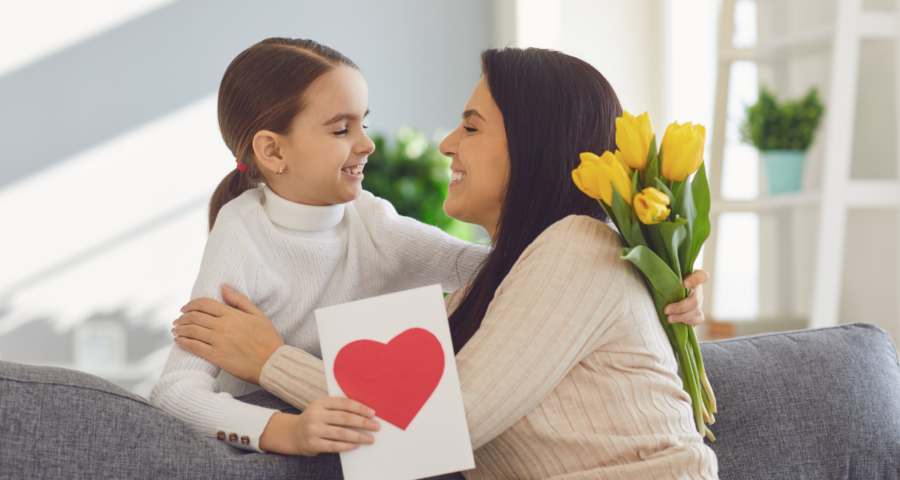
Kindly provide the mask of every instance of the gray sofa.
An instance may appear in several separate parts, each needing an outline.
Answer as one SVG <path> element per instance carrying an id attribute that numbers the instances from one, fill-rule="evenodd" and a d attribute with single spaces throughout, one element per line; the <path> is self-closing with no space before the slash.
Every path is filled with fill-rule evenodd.
<path id="1" fill-rule="evenodd" d="M 721 407 L 713 429 L 719 440 L 709 445 L 716 451 L 721 479 L 897 479 L 900 463 L 900 367 L 894 345 L 887 333 L 870 324 L 854 324 L 832 328 L 763 335 L 701 344 L 704 358 Z M 213 439 L 199 438 L 189 427 L 114 384 L 74 371 L 30 366 L 0 361 L 0 479 L 41 478 L 292 478 L 341 478 L 337 456 L 324 454 L 312 459 L 241 452 Z M 292 411 L 291 407 L 265 392 L 257 392 L 242 400 Z M 81 393 L 72 396 L 73 387 Z M 457 474 L 445 478 L 462 478 Z"/>

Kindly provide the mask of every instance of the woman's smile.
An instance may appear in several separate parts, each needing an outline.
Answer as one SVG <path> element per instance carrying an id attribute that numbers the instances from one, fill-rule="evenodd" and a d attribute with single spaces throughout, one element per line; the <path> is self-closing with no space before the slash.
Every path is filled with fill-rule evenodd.
<path id="1" fill-rule="evenodd" d="M 465 180 L 467 176 L 467 171 L 461 170 L 451 167 L 451 181 L 448 188 L 458 184 Z"/>

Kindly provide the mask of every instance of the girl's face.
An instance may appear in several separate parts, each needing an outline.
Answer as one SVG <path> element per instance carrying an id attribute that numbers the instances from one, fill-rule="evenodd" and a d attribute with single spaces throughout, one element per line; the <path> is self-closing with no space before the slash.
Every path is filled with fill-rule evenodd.
<path id="1" fill-rule="evenodd" d="M 509 180 L 509 166 L 510 162 L 503 118 L 488 88 L 486 79 L 482 78 L 476 86 L 464 110 L 460 126 L 444 139 L 440 146 L 440 151 L 451 159 L 451 179 L 448 196 L 444 203 L 444 211 L 451 217 L 468 223 L 479 224 L 494 238 Z"/>
<path id="2" fill-rule="evenodd" d="M 368 93 L 366 81 L 357 69 L 341 66 L 315 80 L 304 94 L 305 109 L 294 119 L 290 132 L 285 136 L 266 131 L 259 131 L 254 138 L 254 150 L 264 169 L 267 185 L 281 197 L 297 203 L 317 206 L 347 203 L 357 198 L 361 193 L 362 169 L 376 146 L 364 131 L 363 121 L 368 113 Z M 284 168 L 281 175 L 276 175 L 280 168 Z"/>

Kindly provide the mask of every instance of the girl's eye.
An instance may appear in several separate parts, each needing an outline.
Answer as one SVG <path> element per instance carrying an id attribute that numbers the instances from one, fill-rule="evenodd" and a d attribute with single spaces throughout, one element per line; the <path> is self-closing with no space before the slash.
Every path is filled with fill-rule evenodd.
<path id="1" fill-rule="evenodd" d="M 470 127 L 463 127 L 466 131 L 470 133 L 477 132 L 477 129 Z"/>
<path id="2" fill-rule="evenodd" d="M 343 135 L 347 133 L 348 133 L 348 129 L 346 128 L 342 130 L 334 133 L 336 135 Z"/>
<path id="3" fill-rule="evenodd" d="M 370 128 L 366 125 L 363 125 L 362 127 L 363 129 L 367 129 Z"/>

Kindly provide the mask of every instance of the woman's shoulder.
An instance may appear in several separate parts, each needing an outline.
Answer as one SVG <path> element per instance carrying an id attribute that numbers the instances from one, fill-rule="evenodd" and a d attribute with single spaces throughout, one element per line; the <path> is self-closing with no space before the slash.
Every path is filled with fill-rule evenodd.
<path id="1" fill-rule="evenodd" d="M 622 246 L 615 230 L 607 224 L 597 219 L 582 215 L 570 215 L 554 223 L 538 236 L 529 248 L 547 248 L 561 250 L 579 250 L 583 248 L 589 248 L 596 251 L 614 254 L 617 259 L 620 254 Z"/>

